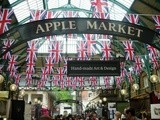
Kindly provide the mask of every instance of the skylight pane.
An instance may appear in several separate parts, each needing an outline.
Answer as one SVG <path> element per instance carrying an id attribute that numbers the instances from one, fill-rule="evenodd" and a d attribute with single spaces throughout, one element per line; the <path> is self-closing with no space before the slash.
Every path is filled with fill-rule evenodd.
<path id="1" fill-rule="evenodd" d="M 41 0 L 28 0 L 29 8 L 31 9 L 38 10 L 42 10 L 43 8 L 43 1 Z"/>
<path id="2" fill-rule="evenodd" d="M 66 41 L 68 42 L 64 41 L 63 49 L 63 53 L 72 53 L 70 54 L 75 53 L 77 53 L 77 41 L 74 39 L 69 39 L 71 40 Z"/>
<path id="3" fill-rule="evenodd" d="M 11 4 L 17 1 L 18 0 L 9 0 L 10 5 Z"/>
<path id="4" fill-rule="evenodd" d="M 120 7 L 115 4 L 114 5 L 111 10 L 110 13 L 110 17 L 112 20 L 116 20 L 121 21 L 124 17 L 126 13 L 126 11 Z"/>
<path id="5" fill-rule="evenodd" d="M 29 9 L 26 1 L 24 1 L 14 7 L 13 8 L 15 15 L 18 21 L 19 22 L 26 18 L 30 15 Z"/>
<path id="6" fill-rule="evenodd" d="M 91 6 L 91 5 L 90 1 L 86 0 L 82 0 L 84 1 L 81 0 L 81 7 L 83 9 L 90 10 Z"/>
<path id="7" fill-rule="evenodd" d="M 60 0 L 48 0 L 48 7 L 49 9 L 56 8 L 66 5 L 68 2 L 68 0 L 63 0 L 63 2 Z"/>
<path id="8" fill-rule="evenodd" d="M 130 7 L 132 4 L 134 0 L 116 0 L 128 8 L 130 8 Z"/>
<path id="9" fill-rule="evenodd" d="M 80 0 L 78 1 L 77 1 L 72 2 L 71 0 L 71 4 L 77 7 L 80 7 Z"/>
<path id="10" fill-rule="evenodd" d="M 58 4 L 59 7 L 66 5 L 68 2 L 68 0 L 63 0 L 63 3 L 62 0 L 56 0 L 60 2 L 58 2 L 59 6 Z M 52 1 L 53 1 L 54 0 L 52 0 Z"/>
<path id="11" fill-rule="evenodd" d="M 50 9 L 59 7 L 58 6 L 58 2 L 52 0 L 48 0 L 48 8 Z"/>
<path id="12" fill-rule="evenodd" d="M 48 53 L 48 51 L 49 41 L 47 39 L 43 44 L 38 50 L 38 53 Z"/>

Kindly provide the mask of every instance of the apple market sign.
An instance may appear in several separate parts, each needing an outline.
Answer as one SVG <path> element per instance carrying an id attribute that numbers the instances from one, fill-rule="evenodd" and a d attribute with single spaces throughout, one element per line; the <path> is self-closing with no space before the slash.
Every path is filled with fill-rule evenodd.
<path id="1" fill-rule="evenodd" d="M 156 32 L 148 28 L 139 25 L 133 24 L 126 22 L 110 20 L 105 19 L 89 18 L 55 18 L 53 19 L 48 19 L 37 21 L 32 22 L 21 25 L 11 29 L 8 31 L 0 35 L 0 39 L 13 39 L 17 41 L 16 43 L 12 45 L 10 49 L 16 47 L 16 46 L 25 42 L 36 38 L 54 35 L 71 34 L 102 34 L 118 36 L 128 38 L 132 40 L 137 40 L 144 43 L 149 44 L 154 47 L 160 50 L 160 47 L 157 47 L 157 45 L 153 44 L 155 40 L 159 34 Z"/>

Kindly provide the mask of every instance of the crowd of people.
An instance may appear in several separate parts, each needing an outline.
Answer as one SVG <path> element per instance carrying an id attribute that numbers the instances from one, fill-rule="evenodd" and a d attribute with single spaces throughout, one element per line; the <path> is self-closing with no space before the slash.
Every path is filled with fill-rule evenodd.
<path id="1" fill-rule="evenodd" d="M 62 115 L 58 115 L 53 118 L 55 119 L 50 118 L 52 117 L 46 116 L 42 116 L 40 120 L 111 120 L 109 119 L 108 118 L 104 116 L 102 117 L 98 117 L 97 113 L 96 112 L 92 112 L 91 114 L 87 116 L 88 115 L 81 114 L 83 115 L 72 115 L 70 114 L 66 116 Z M 114 117 L 115 115 L 114 120 L 150 120 L 148 115 L 144 112 L 139 114 L 139 116 L 136 115 L 136 112 L 134 108 L 128 108 L 124 109 L 124 112 L 122 113 L 118 111 L 115 112 Z"/>

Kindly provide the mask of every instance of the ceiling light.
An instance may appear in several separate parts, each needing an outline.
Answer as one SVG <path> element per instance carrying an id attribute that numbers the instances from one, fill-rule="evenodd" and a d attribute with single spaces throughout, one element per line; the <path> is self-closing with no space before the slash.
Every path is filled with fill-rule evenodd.
<path id="1" fill-rule="evenodd" d="M 126 89 L 121 89 L 121 93 L 122 95 L 126 95 L 127 93 Z"/>
<path id="2" fill-rule="evenodd" d="M 139 90 L 139 85 L 135 83 L 136 84 L 132 84 L 134 85 L 132 86 L 134 90 Z"/>
<path id="3" fill-rule="evenodd" d="M 16 91 L 17 89 L 17 88 L 16 84 L 11 84 L 10 87 L 11 92 L 12 91 Z"/>
<path id="4" fill-rule="evenodd" d="M 4 78 L 1 74 L 0 76 L 0 84 L 3 83 L 4 79 Z"/>
<path id="5" fill-rule="evenodd" d="M 153 83 L 157 83 L 158 81 L 158 76 L 157 75 L 153 75 L 150 77 L 150 81 Z"/>

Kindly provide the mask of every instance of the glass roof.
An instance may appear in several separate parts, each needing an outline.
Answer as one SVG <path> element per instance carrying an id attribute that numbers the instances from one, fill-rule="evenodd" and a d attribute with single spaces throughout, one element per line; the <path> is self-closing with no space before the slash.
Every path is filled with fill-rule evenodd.
<path id="1" fill-rule="evenodd" d="M 9 0 L 9 1 L 13 8 L 18 22 L 20 22 L 26 18 L 30 16 L 30 10 L 44 10 L 44 6 L 46 10 L 53 10 L 60 7 L 64 7 L 66 5 L 70 2 L 73 8 L 74 7 L 79 8 L 79 13 L 80 11 L 80 9 L 88 10 L 88 13 L 91 9 L 91 1 L 89 0 L 74 0 L 74 3 L 73 0 L 63 0 L 63 3 L 62 0 L 49 0 L 44 3 L 43 0 L 27 0 L 23 1 L 15 0 Z M 134 0 L 109 0 L 108 3 L 108 7 L 110 15 L 110 19 L 115 20 L 119 20 L 121 21 L 124 17 L 124 16 L 127 11 L 122 8 L 124 8 L 129 9 L 132 4 Z M 84 13 L 83 15 L 82 13 L 80 17 L 84 17 Z"/>
<path id="2" fill-rule="evenodd" d="M 13 8 L 15 15 L 19 23 L 20 22 L 22 24 L 26 23 L 30 21 L 30 19 L 26 20 L 28 21 L 23 21 L 24 19 L 29 18 L 30 18 L 31 10 L 43 10 L 54 11 L 58 12 L 59 10 L 62 14 L 61 14 L 57 17 L 64 17 L 64 14 L 64 13 L 60 11 L 74 10 L 72 11 L 77 11 L 79 16 L 77 17 L 89 17 L 93 11 L 91 3 L 92 0 L 74 0 L 74 3 L 73 0 L 63 0 L 63 2 L 60 0 L 47 0 L 46 3 L 42 0 L 26 0 L 22 1 L 16 0 L 9 0 L 10 3 Z M 110 0 L 106 3 L 108 4 L 107 8 L 109 15 L 109 19 L 113 20 L 117 20 L 121 21 L 124 17 L 127 12 L 126 10 L 130 10 L 129 9 L 132 4 L 134 0 Z M 76 48 L 76 44 L 75 40 L 70 40 L 70 43 L 66 42 L 64 37 L 62 36 L 60 36 L 60 40 L 63 40 L 63 53 L 73 53 L 77 51 Z M 48 41 L 45 41 L 42 46 L 38 49 L 38 53 L 48 53 L 48 48 L 47 50 L 49 44 Z M 68 47 L 66 49 L 66 45 L 67 43 Z M 96 1 L 94 1 L 94 2 L 98 2 Z"/>

